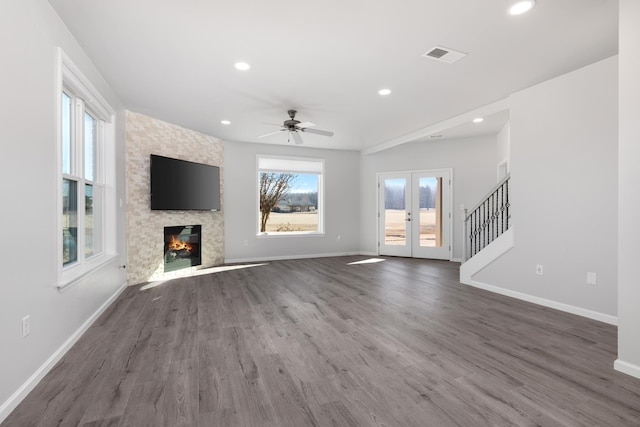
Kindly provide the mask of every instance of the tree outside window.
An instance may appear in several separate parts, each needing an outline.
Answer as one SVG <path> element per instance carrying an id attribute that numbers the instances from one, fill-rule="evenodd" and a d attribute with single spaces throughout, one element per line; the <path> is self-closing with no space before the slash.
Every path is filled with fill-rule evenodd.
<path id="1" fill-rule="evenodd" d="M 259 162 L 263 167 L 259 169 L 258 174 L 259 213 L 258 220 L 260 234 L 301 234 L 322 232 L 321 197 L 321 190 L 323 161 L 287 159 L 259 158 Z"/>

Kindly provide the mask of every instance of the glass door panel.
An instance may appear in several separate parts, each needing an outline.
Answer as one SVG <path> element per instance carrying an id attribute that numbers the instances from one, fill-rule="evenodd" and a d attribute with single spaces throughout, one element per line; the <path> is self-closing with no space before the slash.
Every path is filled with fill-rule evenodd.
<path id="1" fill-rule="evenodd" d="M 437 259 L 450 259 L 450 170 L 433 170 L 432 171 L 416 172 L 412 174 L 413 189 L 412 210 L 416 213 L 412 230 L 414 241 L 412 252 L 413 257 Z"/>
<path id="2" fill-rule="evenodd" d="M 385 245 L 406 245 L 407 237 L 407 213 L 405 200 L 406 194 L 406 189 L 407 181 L 404 179 L 384 179 L 385 202 L 385 212 L 384 216 L 385 222 Z"/>
<path id="3" fill-rule="evenodd" d="M 438 247 L 442 245 L 441 232 L 441 212 L 440 205 L 441 193 L 440 189 L 441 185 L 441 178 L 437 177 L 419 177 L 419 215 L 417 220 L 419 228 L 419 245 L 422 247 Z"/>
<path id="4" fill-rule="evenodd" d="M 411 182 L 410 175 L 404 174 L 388 174 L 380 177 L 379 182 L 380 193 L 379 200 L 380 238 L 379 236 L 380 250 L 380 254 L 398 256 L 411 256 Z"/>

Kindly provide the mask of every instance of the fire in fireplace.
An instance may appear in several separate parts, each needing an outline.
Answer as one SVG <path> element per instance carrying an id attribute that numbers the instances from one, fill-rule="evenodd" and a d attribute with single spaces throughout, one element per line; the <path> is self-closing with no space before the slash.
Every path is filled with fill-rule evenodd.
<path id="1" fill-rule="evenodd" d="M 168 272 L 199 265 L 201 264 L 201 253 L 200 249 L 201 229 L 201 225 L 188 225 L 186 226 L 173 226 L 164 228 L 164 271 Z"/>

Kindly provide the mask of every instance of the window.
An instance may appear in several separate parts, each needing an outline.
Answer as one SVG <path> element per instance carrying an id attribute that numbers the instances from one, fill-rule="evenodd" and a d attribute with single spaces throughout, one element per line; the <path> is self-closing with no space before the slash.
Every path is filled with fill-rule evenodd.
<path id="1" fill-rule="evenodd" d="M 58 286 L 62 288 L 72 283 L 106 261 L 108 252 L 113 253 L 113 239 L 106 243 L 103 237 L 108 233 L 115 234 L 105 223 L 105 207 L 114 205 L 116 196 L 112 196 L 110 201 L 106 200 L 107 177 L 114 177 L 114 163 L 107 160 L 114 149 L 108 150 L 107 145 L 113 146 L 113 112 L 100 95 L 60 50 L 59 123 L 59 189 L 60 238 L 59 275 Z"/>
<path id="2" fill-rule="evenodd" d="M 258 181 L 257 185 L 258 201 L 257 205 L 258 235 L 298 235 L 323 234 L 323 181 L 324 161 L 320 159 L 288 158 L 264 156 L 258 156 Z"/>
<path id="3" fill-rule="evenodd" d="M 101 167 L 101 134 L 100 129 L 104 127 L 104 121 L 97 118 L 97 115 L 88 108 L 85 101 L 67 88 L 63 88 L 61 109 L 62 187 L 62 266 L 66 267 L 78 263 L 82 263 L 90 258 L 103 252 L 102 237 L 103 228 L 102 213 L 104 186 Z"/>

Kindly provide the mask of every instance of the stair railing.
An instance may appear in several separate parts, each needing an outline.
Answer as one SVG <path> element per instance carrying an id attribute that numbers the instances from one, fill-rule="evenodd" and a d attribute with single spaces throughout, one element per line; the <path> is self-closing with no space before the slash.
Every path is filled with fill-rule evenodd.
<path id="1" fill-rule="evenodd" d="M 464 257 L 465 261 L 469 259 L 486 247 L 503 233 L 511 227 L 511 220 L 509 194 L 509 189 L 510 175 L 507 175 L 484 197 L 480 203 L 470 210 L 465 209 L 464 233 L 465 237 Z"/>

